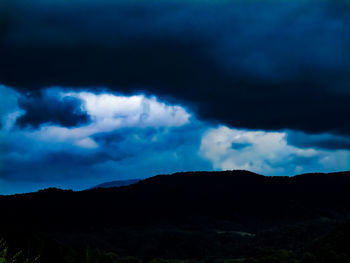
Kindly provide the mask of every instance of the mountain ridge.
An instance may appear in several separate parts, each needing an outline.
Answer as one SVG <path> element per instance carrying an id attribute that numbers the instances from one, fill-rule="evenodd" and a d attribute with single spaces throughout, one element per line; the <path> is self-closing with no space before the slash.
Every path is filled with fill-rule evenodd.
<path id="1" fill-rule="evenodd" d="M 76 192 L 68 190 L 49 189 L 31 193 L 0 197 L 0 204 L 6 215 L 1 220 L 10 221 L 18 221 L 22 217 L 27 217 L 27 224 L 40 224 L 44 217 L 49 219 L 47 225 L 61 225 L 64 221 L 68 226 L 83 225 L 99 225 L 99 223 L 114 225 L 123 224 L 139 224 L 182 221 L 189 218 L 194 219 L 206 217 L 212 218 L 216 221 L 227 220 L 249 225 L 249 221 L 253 218 L 260 218 L 261 223 L 285 222 L 306 220 L 322 217 L 336 218 L 350 215 L 350 194 L 348 190 L 350 186 L 350 172 L 332 173 L 313 176 L 309 174 L 290 177 L 269 177 L 246 171 L 226 171 L 222 172 L 195 172 L 177 173 L 169 175 L 158 175 L 138 182 L 129 186 L 113 188 L 97 188 Z M 64 216 L 67 212 L 70 216 L 69 220 Z"/>
<path id="2" fill-rule="evenodd" d="M 343 171 L 323 173 L 322 172 L 308 173 L 297 174 L 292 176 L 273 176 L 263 175 L 249 171 L 245 170 L 227 170 L 225 171 L 198 171 L 178 172 L 170 174 L 160 174 L 143 179 L 137 179 L 117 180 L 105 182 L 84 190 L 75 191 L 70 189 L 62 189 L 54 187 L 46 188 L 41 189 L 35 192 L 21 193 L 9 195 L 0 195 L 0 197 L 11 196 L 18 196 L 30 194 L 34 194 L 40 192 L 48 192 L 52 191 L 59 192 L 76 192 L 74 193 L 82 192 L 99 189 L 99 190 L 111 188 L 117 188 L 121 186 L 128 187 L 132 185 L 142 185 L 152 183 L 157 183 L 161 180 L 165 180 L 178 179 L 185 176 L 189 179 L 194 179 L 188 176 L 197 177 L 203 179 L 203 176 L 228 176 L 237 179 L 241 179 L 241 182 L 247 181 L 248 182 L 253 178 L 260 180 L 268 180 L 289 181 L 302 180 L 306 179 L 310 180 L 316 179 L 316 175 L 318 181 L 325 180 L 334 181 L 334 179 L 341 179 L 340 177 L 349 175 L 350 179 L 350 171 Z"/>

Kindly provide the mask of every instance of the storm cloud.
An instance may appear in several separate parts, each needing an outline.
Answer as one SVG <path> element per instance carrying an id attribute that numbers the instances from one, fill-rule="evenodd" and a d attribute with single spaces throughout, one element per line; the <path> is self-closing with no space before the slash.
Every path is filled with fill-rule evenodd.
<path id="1" fill-rule="evenodd" d="M 37 128 L 44 123 L 57 124 L 68 127 L 78 126 L 89 122 L 89 117 L 86 112 L 82 109 L 82 105 L 81 100 L 70 97 L 65 97 L 61 98 L 56 94 L 51 94 L 47 92 L 41 92 L 40 95 L 28 96 L 22 96 L 19 100 L 19 107 L 26 113 L 19 117 L 16 122 L 20 127 L 30 127 Z"/>
<path id="2" fill-rule="evenodd" d="M 34 190 L 49 186 L 82 189 L 110 180 L 146 177 L 161 173 L 196 170 L 246 169 L 268 175 L 291 175 L 305 172 L 350 170 L 350 48 L 350 5 L 348 0 L 296 0 L 292 1 L 264 0 L 201 1 L 167 0 L 158 1 L 96 0 L 2 0 L 0 4 L 0 175 L 0 194 Z"/>
<path id="3" fill-rule="evenodd" d="M 139 91 L 170 99 L 188 105 L 201 119 L 221 122 L 233 127 L 253 129 L 274 130 L 289 129 L 302 131 L 306 133 L 327 133 L 349 136 L 350 124 L 346 118 L 350 113 L 350 93 L 349 24 L 350 8 L 347 1 L 275 1 L 226 1 L 219 3 L 215 1 L 129 1 L 32 1 L 30 5 L 23 0 L 7 1 L 6 16 L 2 16 L 0 23 L 0 82 L 14 87 L 22 92 L 34 92 L 51 85 L 82 87 L 105 86 L 113 90 L 130 94 Z"/>
<path id="4" fill-rule="evenodd" d="M 306 134 L 301 132 L 293 131 L 289 131 L 287 137 L 288 143 L 300 147 L 313 147 L 321 149 L 331 149 L 335 150 L 340 149 L 350 149 L 350 138 L 345 136 L 338 136 L 325 133 L 321 134 Z"/>

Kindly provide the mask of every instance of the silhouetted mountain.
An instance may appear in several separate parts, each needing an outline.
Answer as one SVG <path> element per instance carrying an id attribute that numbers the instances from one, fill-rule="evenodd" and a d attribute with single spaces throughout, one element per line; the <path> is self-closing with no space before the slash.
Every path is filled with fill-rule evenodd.
<path id="1" fill-rule="evenodd" d="M 110 188 L 123 186 L 127 186 L 133 184 L 134 184 L 140 181 L 142 179 L 132 179 L 128 180 L 119 180 L 108 182 L 103 183 L 95 186 L 91 188 Z"/>
<path id="2" fill-rule="evenodd" d="M 268 247 L 298 251 L 314 239 L 326 233 L 339 222 L 346 220 L 350 215 L 350 172 L 343 172 L 324 174 L 305 174 L 292 177 L 269 177 L 246 171 L 226 171 L 222 172 L 189 172 L 155 176 L 125 187 L 109 188 L 97 188 L 78 192 L 55 189 L 48 189 L 32 193 L 9 196 L 0 196 L 0 205 L 2 213 L 0 217 L 0 235 L 11 236 L 14 230 L 17 234 L 20 228 L 36 233 L 46 233 L 65 244 L 75 247 L 84 246 L 101 248 L 106 251 L 113 251 L 121 255 L 135 255 L 142 258 L 153 257 L 181 258 L 235 257 L 254 255 L 256 248 Z"/>
<path id="3" fill-rule="evenodd" d="M 291 177 L 268 177 L 245 171 L 225 171 L 223 172 L 189 172 L 155 176 L 123 188 L 105 188 L 93 189 L 79 192 L 51 190 L 41 191 L 34 193 L 0 197 L 0 205 L 6 213 L 2 220 L 16 221 L 20 218 L 25 217 L 27 223 L 52 226 L 99 225 L 100 223 L 111 225 L 123 223 L 132 224 L 145 224 L 163 221 L 182 222 L 189 219 L 210 218 L 217 220 L 226 220 L 250 227 L 274 224 L 278 222 L 291 222 L 322 217 L 333 218 L 350 214 L 350 172 L 323 174 L 308 174 Z"/>

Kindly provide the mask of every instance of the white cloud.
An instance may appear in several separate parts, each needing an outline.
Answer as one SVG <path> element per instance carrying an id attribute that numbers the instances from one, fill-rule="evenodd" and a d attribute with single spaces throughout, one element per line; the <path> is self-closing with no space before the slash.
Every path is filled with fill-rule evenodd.
<path id="1" fill-rule="evenodd" d="M 200 152 L 201 155 L 212 162 L 215 169 L 227 170 L 236 169 L 244 169 L 268 175 L 290 175 L 303 172 L 314 171 L 319 169 L 323 171 L 332 171 L 336 170 L 349 169 L 349 161 L 350 155 L 348 151 L 321 151 L 311 148 L 300 148 L 288 145 L 286 138 L 287 133 L 283 132 L 247 131 L 245 130 L 231 129 L 225 126 L 219 126 L 221 127 L 209 129 L 203 136 L 201 141 Z"/>
<path id="2" fill-rule="evenodd" d="M 142 95 L 126 96 L 122 96 L 111 94 L 95 94 L 87 92 L 74 93 L 63 93 L 62 96 L 70 96 L 78 98 L 83 101 L 85 109 L 92 118 L 107 129 L 110 127 L 116 127 L 120 126 L 127 127 L 167 126 L 181 126 L 185 124 L 189 121 L 190 115 L 185 109 L 180 106 L 167 105 L 167 104 L 160 102 L 154 97 L 149 98 Z"/>
<path id="3" fill-rule="evenodd" d="M 159 101 L 154 97 L 147 97 L 143 95 L 125 96 L 103 93 L 105 94 L 96 94 L 88 92 L 69 92 L 61 91 L 59 96 L 66 97 L 73 97 L 81 99 L 83 110 L 87 112 L 91 119 L 91 123 L 84 126 L 69 128 L 59 126 L 47 125 L 43 125 L 37 130 L 32 132 L 31 137 L 46 141 L 64 142 L 85 148 L 98 148 L 97 143 L 89 136 L 103 132 L 110 132 L 121 128 L 132 127 L 137 127 L 141 128 L 148 127 L 178 127 L 187 124 L 191 116 L 185 109 L 177 105 L 168 105 Z M 57 88 L 51 90 L 58 92 Z"/>

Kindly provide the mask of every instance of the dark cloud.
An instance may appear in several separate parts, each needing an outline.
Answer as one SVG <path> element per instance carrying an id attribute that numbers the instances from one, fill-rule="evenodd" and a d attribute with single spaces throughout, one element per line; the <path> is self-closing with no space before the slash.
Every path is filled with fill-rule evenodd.
<path id="1" fill-rule="evenodd" d="M 304 148 L 310 147 L 322 149 L 337 150 L 342 150 L 340 149 L 346 150 L 350 149 L 350 139 L 347 137 L 337 136 L 330 134 L 307 134 L 300 132 L 290 131 L 292 132 L 288 132 L 287 140 L 289 144 Z"/>
<path id="2" fill-rule="evenodd" d="M 157 128 L 153 127 L 143 128 L 124 128 L 116 130 L 112 132 L 102 133 L 91 136 L 100 145 L 100 149 L 103 149 L 104 158 L 111 160 L 124 161 L 132 160 L 133 163 L 135 158 L 139 159 L 136 163 L 141 162 L 141 158 L 151 159 L 155 156 L 157 152 L 163 153 L 156 158 L 159 161 L 158 166 L 162 164 L 161 158 L 165 156 L 170 155 L 171 160 L 165 159 L 164 163 L 170 166 L 170 163 L 174 162 L 173 165 L 178 165 L 182 166 L 186 163 L 188 163 L 188 168 L 184 168 L 185 170 L 189 169 L 191 163 L 194 165 L 192 169 L 199 168 L 198 162 L 209 169 L 210 169 L 210 165 L 195 154 L 198 150 L 200 143 L 201 135 L 207 127 L 202 124 L 193 123 L 193 124 L 170 128 L 166 127 L 161 127 Z M 119 158 L 123 156 L 126 158 Z"/>
<path id="3" fill-rule="evenodd" d="M 44 123 L 60 125 L 66 127 L 71 127 L 89 123 L 89 117 L 87 113 L 82 110 L 82 102 L 78 99 L 71 97 L 66 97 L 60 98 L 56 95 L 52 94 L 52 95 L 48 92 L 42 92 L 31 96 L 21 96 L 18 101 L 19 107 L 25 111 L 24 115 L 20 116 L 16 121 L 17 125 L 23 128 L 28 126 L 36 128 Z"/>
<path id="4" fill-rule="evenodd" d="M 7 25 L 0 43 L 0 81 L 24 91 L 39 89 L 49 85 L 84 86 L 104 85 L 119 91 L 128 92 L 138 89 L 146 92 L 169 97 L 188 103 L 199 112 L 201 118 L 215 120 L 237 127 L 272 130 L 288 128 L 312 133 L 329 132 L 349 136 L 350 124 L 344 117 L 350 115 L 350 52 L 349 23 L 350 9 L 347 1 L 266 1 L 235 1 L 220 3 L 213 1 L 186 3 L 182 1 L 143 2 L 109 1 L 94 2 L 66 1 L 35 1 L 30 5 L 22 5 L 20 0 L 16 0 L 16 15 L 11 13 L 11 19 L 3 19 L 2 23 Z"/>
<path id="5" fill-rule="evenodd" d="M 47 151 L 41 155 L 37 155 L 30 159 L 20 155 L 16 156 L 8 155 L 4 155 L 2 159 L 6 162 L 6 166 L 0 168 L 1 174 L 2 174 L 1 178 L 10 181 L 27 181 L 31 182 L 50 181 L 59 181 L 71 178 L 83 177 L 88 178 L 94 175 L 91 165 L 95 164 L 99 160 L 94 154 L 88 153 L 70 152 L 65 149 L 57 152 L 53 151 Z"/>
<path id="6" fill-rule="evenodd" d="M 57 142 L 44 143 L 39 141 L 28 140 L 25 136 L 16 136 L 15 132 L 8 137 L 9 141 L 0 143 L 0 147 L 6 150 L 1 159 L 7 166 L 0 166 L 0 179 L 9 182 L 34 182 L 61 183 L 65 181 L 75 181 L 68 187 L 73 188 L 85 185 L 84 181 L 88 181 L 92 185 L 110 180 L 146 177 L 162 173 L 170 173 L 174 171 L 203 170 L 213 170 L 210 162 L 201 158 L 198 154 L 198 150 L 202 133 L 205 126 L 198 124 L 175 128 L 126 128 L 107 133 L 96 134 L 92 137 L 100 146 L 93 149 L 76 147 L 70 144 L 64 144 Z"/>
<path id="7" fill-rule="evenodd" d="M 11 2 L 7 0 L 4 0 L 0 2 L 0 41 L 3 41 L 3 37 L 9 32 L 10 26 L 12 22 L 11 15 L 13 11 L 11 7 Z"/>

